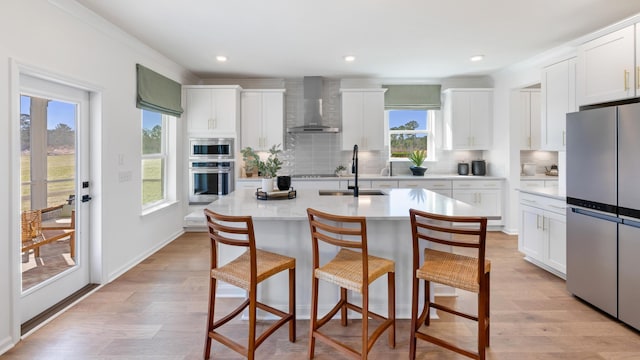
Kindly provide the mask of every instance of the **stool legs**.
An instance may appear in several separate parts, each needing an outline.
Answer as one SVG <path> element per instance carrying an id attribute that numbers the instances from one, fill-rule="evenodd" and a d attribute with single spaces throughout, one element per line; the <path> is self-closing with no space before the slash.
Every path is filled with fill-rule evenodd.
<path id="1" fill-rule="evenodd" d="M 203 356 L 205 360 L 208 360 L 210 357 L 210 353 L 211 349 L 212 339 L 209 335 L 213 329 L 215 309 L 215 302 L 216 282 L 216 278 L 210 278 L 209 293 L 209 305 L 207 323 L 206 339 L 205 344 L 204 352 Z"/>

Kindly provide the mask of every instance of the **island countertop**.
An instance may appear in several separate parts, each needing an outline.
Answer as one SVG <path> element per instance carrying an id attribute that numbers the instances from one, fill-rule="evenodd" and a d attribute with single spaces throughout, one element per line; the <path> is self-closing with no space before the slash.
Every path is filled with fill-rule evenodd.
<path id="1" fill-rule="evenodd" d="M 233 216 L 251 215 L 255 220 L 307 220 L 306 209 L 310 207 L 330 213 L 347 216 L 364 216 L 371 220 L 392 220 L 407 219 L 411 208 L 444 215 L 469 216 L 485 216 L 489 219 L 497 219 L 501 217 L 488 215 L 466 203 L 453 199 L 425 189 L 415 188 L 388 189 L 382 190 L 386 195 L 362 195 L 358 197 L 348 196 L 319 195 L 319 191 L 314 189 L 302 189 L 296 190 L 296 199 L 278 199 L 260 200 L 256 198 L 255 190 L 249 189 L 239 189 L 228 195 L 222 196 L 207 206 L 210 210 Z"/>

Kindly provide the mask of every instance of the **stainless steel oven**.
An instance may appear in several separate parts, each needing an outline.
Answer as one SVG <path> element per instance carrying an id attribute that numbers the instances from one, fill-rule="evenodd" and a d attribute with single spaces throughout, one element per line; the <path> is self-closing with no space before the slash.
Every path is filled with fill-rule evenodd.
<path id="1" fill-rule="evenodd" d="M 202 204 L 209 203 L 215 200 L 218 195 L 226 195 L 234 190 L 234 161 L 225 161 L 206 159 L 200 160 L 189 160 L 189 204 Z"/>
<path id="2" fill-rule="evenodd" d="M 233 159 L 234 155 L 234 139 L 230 138 L 191 138 L 189 142 L 190 148 L 190 153 L 189 155 L 190 159 Z"/>

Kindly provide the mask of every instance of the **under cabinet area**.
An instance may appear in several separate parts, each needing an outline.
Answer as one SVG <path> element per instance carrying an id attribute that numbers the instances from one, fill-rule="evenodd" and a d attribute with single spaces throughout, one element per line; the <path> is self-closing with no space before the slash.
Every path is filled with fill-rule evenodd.
<path id="1" fill-rule="evenodd" d="M 525 254 L 525 259 L 542 268 L 564 279 L 566 278 L 566 201 L 522 191 L 520 193 L 519 228 L 518 247 L 519 251 Z"/>
<path id="2" fill-rule="evenodd" d="M 241 136 L 242 148 L 251 147 L 257 151 L 267 151 L 271 146 L 284 143 L 284 89 L 278 89 L 256 90 L 251 90 L 243 90 L 241 96 Z"/>
<path id="3" fill-rule="evenodd" d="M 377 88 L 372 89 L 341 89 L 342 103 L 342 146 L 343 150 L 352 150 L 354 145 L 358 144 L 360 151 L 375 151 L 384 149 L 384 94 L 387 89 Z"/>
<path id="4" fill-rule="evenodd" d="M 241 88 L 238 86 L 208 86 L 191 85 L 187 86 L 183 86 L 187 124 L 189 136 L 218 137 L 233 137 L 237 136 L 240 110 L 240 92 Z"/>
<path id="5" fill-rule="evenodd" d="M 491 148 L 492 142 L 493 106 L 493 89 L 473 88 L 469 89 L 448 89 L 443 92 L 444 104 L 445 142 L 444 147 L 451 150 L 487 150 Z"/>

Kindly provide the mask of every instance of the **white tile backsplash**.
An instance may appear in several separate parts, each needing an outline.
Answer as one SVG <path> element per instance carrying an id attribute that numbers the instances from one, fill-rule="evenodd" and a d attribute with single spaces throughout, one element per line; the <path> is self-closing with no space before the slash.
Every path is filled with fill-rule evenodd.
<path id="1" fill-rule="evenodd" d="M 521 166 L 525 163 L 536 163 L 536 173 L 540 174 L 545 173 L 545 167 L 549 167 L 549 169 L 551 165 L 558 165 L 558 152 L 554 151 L 541 151 L 522 150 L 520 153 L 520 162 Z"/>

